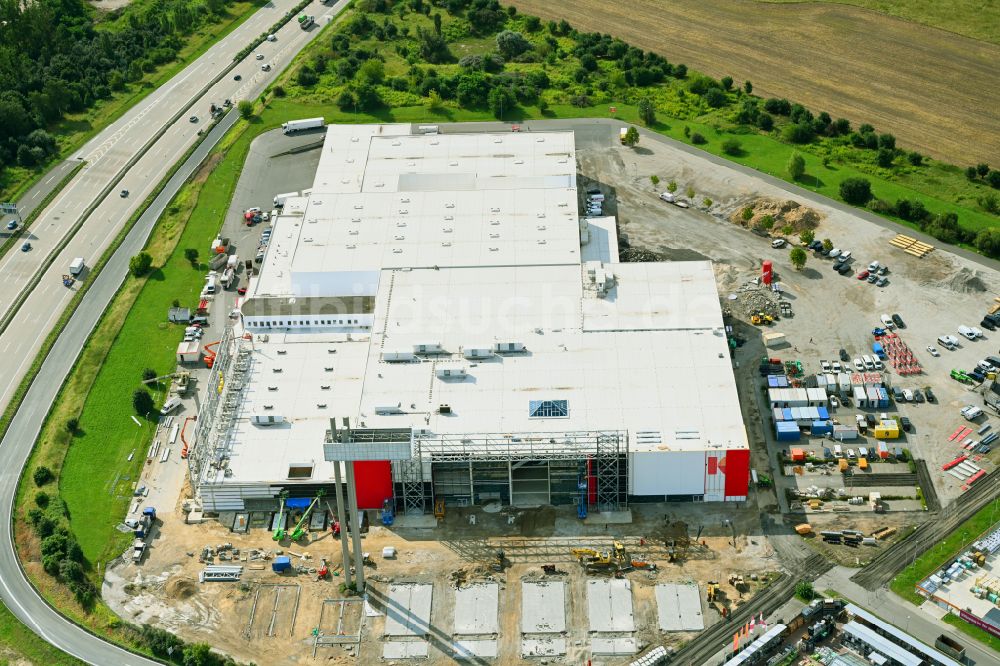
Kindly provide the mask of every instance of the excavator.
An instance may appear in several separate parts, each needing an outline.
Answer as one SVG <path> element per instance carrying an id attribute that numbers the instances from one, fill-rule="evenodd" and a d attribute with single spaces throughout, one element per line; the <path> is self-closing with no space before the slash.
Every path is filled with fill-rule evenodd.
<path id="1" fill-rule="evenodd" d="M 279 541 L 284 538 L 285 534 L 284 524 L 285 516 L 284 512 L 285 510 L 285 500 L 287 496 L 287 492 L 282 491 L 279 495 L 280 506 L 278 518 L 276 522 L 276 527 L 271 538 L 275 541 Z"/>
<path id="2" fill-rule="evenodd" d="M 600 552 L 591 548 L 577 548 L 570 551 L 578 560 L 582 564 L 588 568 L 618 568 L 618 562 L 616 558 L 613 558 L 611 553 L 607 552 Z"/>
<path id="3" fill-rule="evenodd" d="M 308 522 L 312 511 L 316 507 L 323 495 L 323 491 L 319 491 L 296 525 L 293 529 L 290 535 L 290 541 L 295 542 L 302 538 L 306 533 L 308 529 Z"/>

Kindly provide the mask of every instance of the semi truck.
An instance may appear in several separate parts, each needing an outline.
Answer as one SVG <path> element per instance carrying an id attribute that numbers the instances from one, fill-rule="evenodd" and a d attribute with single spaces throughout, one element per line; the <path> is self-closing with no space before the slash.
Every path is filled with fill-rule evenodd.
<path id="1" fill-rule="evenodd" d="M 286 135 L 296 132 L 310 129 L 321 128 L 325 126 L 325 122 L 324 118 L 321 117 L 317 118 L 313 118 L 290 121 L 282 124 L 282 130 Z"/>
<path id="2" fill-rule="evenodd" d="M 296 191 L 287 193 L 279 194 L 274 197 L 273 204 L 275 208 L 283 208 L 285 203 L 288 198 L 300 196 L 300 193 Z"/>

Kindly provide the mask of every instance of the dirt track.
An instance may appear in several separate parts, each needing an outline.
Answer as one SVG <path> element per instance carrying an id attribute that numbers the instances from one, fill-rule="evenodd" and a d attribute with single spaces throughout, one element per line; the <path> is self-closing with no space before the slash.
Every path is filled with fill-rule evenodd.
<path id="1" fill-rule="evenodd" d="M 813 109 L 849 118 L 855 124 L 866 122 L 896 135 L 902 145 L 959 165 L 995 160 L 1000 151 L 1000 79 L 996 67 L 1000 54 L 998 46 L 853 7 L 833 4 L 774 4 L 735 0 L 635 0 L 625 5 L 588 0 L 554 3 L 547 0 L 509 0 L 517 9 L 546 18 L 566 18 L 576 29 L 608 33 L 715 77 L 730 75 L 738 81 L 752 80 L 755 95 L 788 97 Z"/>

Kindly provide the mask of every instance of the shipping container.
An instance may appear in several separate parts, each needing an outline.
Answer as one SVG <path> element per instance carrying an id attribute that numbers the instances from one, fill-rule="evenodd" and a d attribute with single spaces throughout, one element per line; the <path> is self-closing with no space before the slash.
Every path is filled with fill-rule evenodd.
<path id="1" fill-rule="evenodd" d="M 775 427 L 776 437 L 778 441 L 797 441 L 800 439 L 801 433 L 796 423 L 792 421 L 779 421 Z"/>
<path id="2" fill-rule="evenodd" d="M 839 458 L 838 463 L 839 469 L 842 473 L 847 471 L 849 466 L 847 460 L 843 458 Z"/>
<path id="3" fill-rule="evenodd" d="M 889 450 L 886 443 L 882 441 L 877 441 L 876 446 L 878 453 L 879 459 L 887 459 L 889 456 Z"/>
<path id="4" fill-rule="evenodd" d="M 867 470 L 868 468 L 868 461 L 865 457 L 861 457 L 860 456 L 858 465 L 860 470 Z"/>
<path id="5" fill-rule="evenodd" d="M 811 434 L 814 436 L 819 436 L 832 433 L 833 425 L 831 421 L 827 420 L 825 421 L 813 421 L 811 425 Z"/>
<path id="6" fill-rule="evenodd" d="M 900 433 L 898 424 L 893 420 L 882 420 L 876 425 L 873 433 L 876 438 L 883 439 L 894 439 L 898 438 Z"/>
<path id="7" fill-rule="evenodd" d="M 805 461 L 806 457 L 806 453 L 803 449 L 799 448 L 791 448 L 790 451 L 790 456 L 792 460 L 797 462 L 801 462 Z"/>
<path id="8" fill-rule="evenodd" d="M 832 431 L 832 437 L 838 441 L 852 440 L 858 438 L 858 430 L 856 426 L 842 425 L 834 425 Z"/>

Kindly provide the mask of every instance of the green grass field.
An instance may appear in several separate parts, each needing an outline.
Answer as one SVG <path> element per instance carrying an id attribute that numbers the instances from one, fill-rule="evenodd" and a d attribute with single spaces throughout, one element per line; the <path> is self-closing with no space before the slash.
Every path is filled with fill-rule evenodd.
<path id="1" fill-rule="evenodd" d="M 0 603 L 0 666 L 25 666 L 29 664 L 36 666 L 83 666 L 84 663 L 66 654 L 42 640 L 23 624 L 4 606 Z"/>
<path id="2" fill-rule="evenodd" d="M 763 2 L 790 3 L 811 2 L 825 4 L 841 4 L 855 6 L 923 24 L 1000 45 L 1000 3 L 995 0 L 802 0 L 758 0 Z"/>

